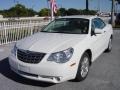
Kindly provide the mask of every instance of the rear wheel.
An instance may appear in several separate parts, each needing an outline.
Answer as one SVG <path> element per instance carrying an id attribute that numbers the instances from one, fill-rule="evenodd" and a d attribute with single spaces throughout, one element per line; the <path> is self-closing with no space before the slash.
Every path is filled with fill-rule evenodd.
<path id="1" fill-rule="evenodd" d="M 112 38 L 109 39 L 108 47 L 105 52 L 111 52 L 112 48 Z"/>
<path id="2" fill-rule="evenodd" d="M 80 61 L 78 69 L 76 76 L 75 81 L 80 81 L 84 80 L 87 76 L 89 71 L 90 62 L 90 58 L 88 54 L 89 53 L 84 53 Z"/>

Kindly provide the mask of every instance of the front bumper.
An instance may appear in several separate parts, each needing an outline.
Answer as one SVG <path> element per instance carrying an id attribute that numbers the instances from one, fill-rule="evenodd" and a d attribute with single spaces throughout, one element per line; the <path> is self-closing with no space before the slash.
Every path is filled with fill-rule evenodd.
<path id="1" fill-rule="evenodd" d="M 21 61 L 18 60 L 14 55 L 10 55 L 9 58 L 9 63 L 12 70 L 18 74 L 24 77 L 34 80 L 42 81 L 46 82 L 55 83 L 59 83 L 67 80 L 74 79 L 76 75 L 76 71 L 75 67 L 70 67 L 70 64 L 58 64 L 54 62 L 41 62 L 45 60 L 43 60 L 38 64 L 31 64 L 25 63 Z"/>

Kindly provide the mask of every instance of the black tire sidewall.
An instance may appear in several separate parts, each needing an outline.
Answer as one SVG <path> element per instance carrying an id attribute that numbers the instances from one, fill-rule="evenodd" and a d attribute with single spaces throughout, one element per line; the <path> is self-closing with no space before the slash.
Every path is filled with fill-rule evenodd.
<path id="1" fill-rule="evenodd" d="M 112 46 L 111 47 L 111 48 L 109 48 L 110 44 L 112 45 L 112 41 L 112 39 L 110 38 L 108 46 L 108 50 L 111 51 L 112 49 Z"/>
<path id="2" fill-rule="evenodd" d="M 82 81 L 87 77 L 87 76 L 89 72 L 89 66 L 88 68 L 88 72 L 86 76 L 84 77 L 81 76 L 81 69 L 82 63 L 84 59 L 84 57 L 88 57 L 88 58 L 90 62 L 90 58 L 88 54 L 89 53 L 84 53 L 81 58 L 79 64 L 76 76 L 75 81 L 79 81 L 77 82 Z M 90 63 L 89 61 L 89 65 L 90 67 Z"/>
<path id="3" fill-rule="evenodd" d="M 111 45 L 112 43 L 112 38 L 109 39 L 108 48 L 104 51 L 107 52 L 111 52 L 112 51 L 112 47 L 110 48 L 109 49 L 110 41 L 111 39 Z"/>

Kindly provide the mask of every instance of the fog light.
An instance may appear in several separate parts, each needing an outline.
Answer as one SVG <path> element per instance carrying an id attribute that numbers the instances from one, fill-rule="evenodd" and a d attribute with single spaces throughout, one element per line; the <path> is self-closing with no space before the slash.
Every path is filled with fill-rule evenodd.
<path id="1" fill-rule="evenodd" d="M 58 81 L 60 81 L 62 77 L 56 77 L 54 78 Z"/>
<path id="2" fill-rule="evenodd" d="M 60 81 L 62 78 L 63 77 L 59 77 L 49 76 L 39 76 L 43 78 L 48 78 L 56 81 Z"/>

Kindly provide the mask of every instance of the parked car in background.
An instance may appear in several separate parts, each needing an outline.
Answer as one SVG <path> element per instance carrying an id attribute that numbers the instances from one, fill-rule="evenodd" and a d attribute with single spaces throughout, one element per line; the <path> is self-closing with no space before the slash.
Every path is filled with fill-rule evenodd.
<path id="1" fill-rule="evenodd" d="M 68 80 L 75 79 L 76 81 L 80 81 L 84 80 L 87 76 L 89 71 L 90 66 L 91 66 L 93 61 L 95 61 L 97 57 L 99 57 L 106 49 L 106 52 L 110 52 L 112 48 L 112 44 L 113 30 L 111 25 L 104 23 L 104 21 L 98 17 L 96 16 L 67 16 L 56 19 L 46 26 L 41 32 L 21 40 L 16 43 L 10 54 L 9 59 L 10 66 L 13 71 L 22 76 L 30 79 L 42 81 L 55 83 L 59 83 Z"/>
<path id="2" fill-rule="evenodd" d="M 110 17 L 111 15 L 111 13 L 109 12 L 98 12 L 98 16 L 103 17 Z"/>
<path id="3" fill-rule="evenodd" d="M 119 12 L 116 16 L 115 24 L 118 25 L 120 25 L 120 14 Z"/>

